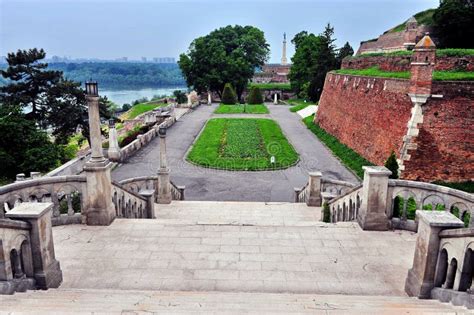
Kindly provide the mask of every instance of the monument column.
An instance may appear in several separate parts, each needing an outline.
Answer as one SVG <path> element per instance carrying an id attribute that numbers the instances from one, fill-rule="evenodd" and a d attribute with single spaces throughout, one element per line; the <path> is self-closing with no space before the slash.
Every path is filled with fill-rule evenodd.
<path id="1" fill-rule="evenodd" d="M 281 65 L 287 65 L 286 48 L 286 33 L 284 33 L 282 54 Z"/>
<path id="2" fill-rule="evenodd" d="M 85 197 L 85 212 L 84 210 L 85 220 L 87 225 L 110 225 L 115 218 L 115 208 L 112 202 L 112 187 L 110 171 L 111 171 L 111 163 L 104 157 L 102 147 L 99 108 L 99 99 L 97 82 L 86 82 L 86 99 L 88 104 L 88 108 L 90 135 L 90 142 L 92 151 L 90 160 L 86 162 L 84 169 L 86 176 L 86 185 L 87 193 Z"/>
<path id="3" fill-rule="evenodd" d="M 166 128 L 163 127 L 159 128 L 160 146 L 160 167 L 158 173 L 158 203 L 163 204 L 167 204 L 171 203 L 172 198 L 171 191 L 171 185 L 170 181 L 169 168 L 167 167 L 166 148 Z"/>

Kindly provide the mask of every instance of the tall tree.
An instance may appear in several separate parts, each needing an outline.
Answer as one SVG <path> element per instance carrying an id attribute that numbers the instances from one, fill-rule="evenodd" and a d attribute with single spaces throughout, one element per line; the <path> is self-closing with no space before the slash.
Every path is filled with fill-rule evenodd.
<path id="1" fill-rule="evenodd" d="M 231 83 L 236 89 L 239 99 L 243 91 L 254 74 L 256 68 L 263 66 L 269 55 L 269 46 L 266 41 L 263 32 L 257 28 L 250 26 L 228 26 L 214 30 L 210 34 L 195 39 L 190 45 L 188 52 L 180 55 L 179 65 L 186 80 L 188 86 L 200 92 L 210 91 L 216 92 L 220 97 L 226 83 Z"/>
<path id="2" fill-rule="evenodd" d="M 353 56 L 354 52 L 354 51 L 349 42 L 346 42 L 344 46 L 338 50 L 337 57 L 336 56 L 337 62 L 337 68 L 340 68 L 342 63 L 342 61 L 345 57 L 352 56 Z"/>
<path id="3" fill-rule="evenodd" d="M 474 0 L 441 0 L 439 8 L 438 7 L 433 15 L 434 28 L 439 41 L 439 47 L 446 48 L 474 48 Z"/>
<path id="4" fill-rule="evenodd" d="M 314 101 L 318 101 L 323 89 L 326 73 L 337 68 L 336 52 L 336 48 L 334 44 L 335 39 L 333 38 L 334 30 L 329 23 L 323 33 L 317 36 L 311 33 L 309 34 L 305 31 L 298 33 L 292 41 L 295 45 L 296 49 L 295 53 L 292 59 L 292 66 L 290 70 L 289 77 L 292 87 L 300 96 L 306 96 Z"/>

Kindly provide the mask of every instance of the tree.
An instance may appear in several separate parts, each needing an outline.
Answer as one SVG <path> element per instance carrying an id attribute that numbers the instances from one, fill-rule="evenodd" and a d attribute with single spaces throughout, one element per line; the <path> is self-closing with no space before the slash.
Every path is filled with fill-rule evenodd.
<path id="1" fill-rule="evenodd" d="M 351 46 L 347 41 L 344 46 L 338 50 L 337 57 L 336 56 L 337 62 L 337 68 L 340 68 L 343 60 L 344 58 L 349 56 L 353 56 L 354 52 L 353 48 Z"/>
<path id="2" fill-rule="evenodd" d="M 175 90 L 173 93 L 174 97 L 176 98 L 176 102 L 179 104 L 185 103 L 187 100 L 186 94 L 183 91 L 179 90 Z"/>
<path id="3" fill-rule="evenodd" d="M 231 84 L 230 83 L 226 83 L 224 88 L 221 99 L 223 104 L 229 105 L 233 105 L 237 103 L 237 99 L 236 94 Z"/>
<path id="4" fill-rule="evenodd" d="M 9 53 L 7 58 L 8 68 L 1 71 L 2 76 L 11 82 L 7 85 L 0 88 L 0 100 L 4 107 L 14 111 L 17 107 L 26 112 L 25 118 L 31 121 L 42 129 L 47 130 L 51 129 L 56 143 L 66 143 L 69 137 L 80 127 L 84 134 L 88 139 L 88 132 L 87 109 L 85 95 L 79 83 L 64 78 L 62 72 L 48 70 L 48 64 L 40 61 L 45 58 L 46 54 L 43 49 L 19 50 L 15 53 Z M 99 101 L 101 118 L 109 119 L 112 115 L 112 103 L 102 96 Z"/>
<path id="5" fill-rule="evenodd" d="M 474 48 L 474 1 L 470 0 L 441 0 L 440 5 L 433 14 L 433 19 L 436 36 L 439 40 L 438 46 L 441 48 Z"/>
<path id="6" fill-rule="evenodd" d="M 392 173 L 389 177 L 389 178 L 396 179 L 398 178 L 398 173 L 399 167 L 395 153 L 393 150 L 385 163 L 385 167 L 391 171 Z"/>
<path id="7" fill-rule="evenodd" d="M 122 111 L 128 111 L 131 107 L 131 105 L 127 103 L 126 103 L 122 105 Z"/>
<path id="8" fill-rule="evenodd" d="M 228 26 L 214 30 L 209 34 L 205 36 L 197 38 L 190 44 L 188 52 L 180 55 L 179 64 L 188 86 L 200 93 L 209 91 L 217 93 L 220 97 L 226 83 L 230 83 L 235 87 L 239 100 L 243 91 L 254 74 L 256 68 L 263 66 L 269 55 L 269 46 L 266 41 L 262 31 L 252 26 L 237 26 Z"/>
<path id="9" fill-rule="evenodd" d="M 289 77 L 293 89 L 299 95 L 307 95 L 313 101 L 318 101 L 323 89 L 326 73 L 337 68 L 336 49 L 334 44 L 335 38 L 333 40 L 334 28 L 328 23 L 323 33 L 317 36 L 311 33 L 309 34 L 304 31 L 297 34 L 292 41 L 295 45 L 296 49 L 295 53 L 292 59 L 292 66 L 290 70 Z"/>
<path id="10" fill-rule="evenodd" d="M 247 103 L 250 104 L 261 104 L 264 102 L 260 89 L 257 87 L 252 87 L 247 97 Z"/>

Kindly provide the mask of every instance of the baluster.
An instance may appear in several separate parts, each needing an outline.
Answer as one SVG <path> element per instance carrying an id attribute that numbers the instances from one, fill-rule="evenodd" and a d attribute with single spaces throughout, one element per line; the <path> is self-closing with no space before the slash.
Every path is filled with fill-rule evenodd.
<path id="1" fill-rule="evenodd" d="M 68 209 L 67 214 L 70 216 L 74 215 L 74 211 L 72 203 L 72 198 L 73 200 L 72 194 L 68 194 L 64 197 L 66 197 L 67 205 Z"/>
<path id="2" fill-rule="evenodd" d="M 59 217 L 60 215 L 59 199 L 58 196 L 57 192 L 51 192 L 51 200 L 53 204 L 53 209 L 52 216 L 55 217 Z"/>

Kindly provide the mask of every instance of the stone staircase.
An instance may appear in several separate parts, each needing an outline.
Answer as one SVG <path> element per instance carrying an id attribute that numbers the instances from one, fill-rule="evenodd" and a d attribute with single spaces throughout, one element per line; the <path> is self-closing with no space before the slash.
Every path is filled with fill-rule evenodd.
<path id="1" fill-rule="evenodd" d="M 404 294 L 404 280 L 412 262 L 416 235 L 408 231 L 363 232 L 355 222 L 328 224 L 320 221 L 321 209 L 293 203 L 267 203 L 175 201 L 168 205 L 155 205 L 156 220 L 140 219 L 117 219 L 109 226 L 64 225 L 53 228 L 56 257 L 61 262 L 64 278 L 61 288 L 44 291 L 30 291 L 9 296 L 0 296 L 0 314 L 9 313 L 59 314 L 76 313 L 131 313 L 136 314 L 152 312 L 179 313 L 197 312 L 202 313 L 370 313 L 378 314 L 422 313 L 454 313 L 466 310 L 435 301 L 409 298 Z"/>
<path id="2" fill-rule="evenodd" d="M 307 294 L 236 293 L 208 292 L 142 291 L 131 290 L 57 289 L 45 291 L 32 291 L 25 293 L 18 293 L 13 296 L 0 296 L 0 314 L 95 314 L 132 314 L 167 313 L 240 314 L 293 314 L 297 313 L 326 314 L 433 314 L 457 314 L 466 313 L 465 309 L 445 304 L 432 300 L 421 300 L 405 297 L 320 295 Z"/>

